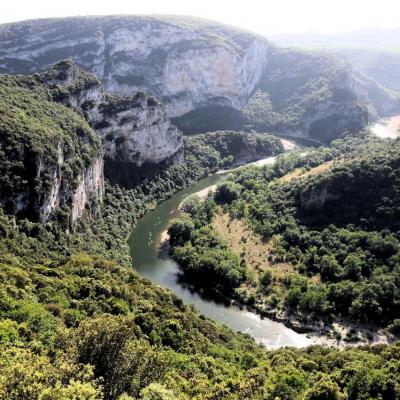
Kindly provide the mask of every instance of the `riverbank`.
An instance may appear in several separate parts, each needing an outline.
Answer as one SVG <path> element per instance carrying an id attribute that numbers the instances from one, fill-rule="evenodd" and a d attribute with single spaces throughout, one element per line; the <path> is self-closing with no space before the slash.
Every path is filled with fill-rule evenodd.
<path id="1" fill-rule="evenodd" d="M 400 115 L 390 117 L 381 119 L 377 121 L 371 127 L 371 131 L 377 136 L 381 138 L 389 138 L 394 139 L 400 136 Z"/>
<path id="2" fill-rule="evenodd" d="M 215 185 L 223 178 L 225 174 L 214 174 L 202 179 L 196 183 L 174 194 L 164 201 L 138 221 L 136 227 L 128 241 L 131 251 L 132 263 L 140 275 L 163 287 L 171 289 L 186 305 L 192 305 L 204 316 L 218 321 L 236 331 L 248 333 L 259 343 L 261 343 L 270 349 L 280 348 L 285 346 L 304 347 L 315 343 L 304 334 L 300 334 L 278 322 L 248 311 L 245 307 L 240 307 L 234 304 L 216 300 L 197 290 L 191 285 L 181 280 L 181 272 L 177 263 L 168 256 L 168 249 L 160 247 L 160 243 L 166 240 L 166 230 L 171 219 L 180 215 L 179 206 L 186 197 Z"/>
<path id="3" fill-rule="evenodd" d="M 265 303 L 250 304 L 244 300 L 251 297 L 254 289 L 251 282 L 247 282 L 240 287 L 233 301 L 240 307 L 246 307 L 249 311 L 254 312 L 263 317 L 270 318 L 285 325 L 299 333 L 306 333 L 312 340 L 316 344 L 332 345 L 341 348 L 351 345 L 368 344 L 383 344 L 391 342 L 389 338 L 382 329 L 369 325 L 355 324 L 348 321 L 340 320 L 330 324 L 324 323 L 322 317 L 319 322 L 312 321 L 308 322 L 300 321 L 294 317 L 287 314 L 283 311 L 270 310 Z M 284 283 L 288 275 L 295 272 L 293 266 L 286 262 L 272 263 L 269 256 L 273 245 L 271 241 L 265 244 L 261 238 L 241 221 L 236 219 L 230 219 L 228 215 L 217 212 L 212 223 L 213 228 L 221 238 L 225 240 L 231 250 L 236 254 L 240 255 L 246 263 L 247 268 L 252 277 L 258 277 L 267 271 L 272 272 L 275 281 L 280 286 L 279 290 L 285 291 Z"/>

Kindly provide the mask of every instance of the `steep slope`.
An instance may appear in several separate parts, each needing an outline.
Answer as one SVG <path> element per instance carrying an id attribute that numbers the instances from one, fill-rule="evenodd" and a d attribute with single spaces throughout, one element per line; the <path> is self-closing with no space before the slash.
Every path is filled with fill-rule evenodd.
<path id="1" fill-rule="evenodd" d="M 73 222 L 85 214 L 94 216 L 103 197 L 103 164 L 101 144 L 97 136 L 81 116 L 61 105 L 54 102 L 50 90 L 41 85 L 37 78 L 31 77 L 0 75 L 0 202 L 7 212 L 32 219 L 46 221 L 55 213 L 66 216 Z"/>
<path id="2" fill-rule="evenodd" d="M 378 147 L 370 154 L 358 154 L 348 161 L 339 163 L 324 173 L 317 175 L 298 187 L 299 214 L 304 221 L 313 225 L 320 226 L 332 223 L 339 225 L 353 224 L 363 229 L 378 230 L 386 229 L 396 232 L 400 229 L 400 179 L 400 144 L 398 140 L 389 145 Z"/>
<path id="3" fill-rule="evenodd" d="M 171 123 L 166 114 L 164 107 L 158 99 L 142 92 L 137 92 L 133 97 L 123 97 L 107 93 L 98 79 L 86 72 L 70 61 L 61 61 L 48 71 L 35 76 L 50 89 L 54 100 L 74 109 L 83 115 L 88 122 L 102 139 L 104 152 L 106 176 L 125 184 L 133 185 L 171 164 L 181 162 L 183 149 L 182 134 Z"/>
<path id="4" fill-rule="evenodd" d="M 280 157 L 273 166 L 265 166 L 261 169 L 251 168 L 239 170 L 217 186 L 214 198 L 221 208 L 214 207 L 215 215 L 208 211 L 213 207 L 210 201 L 186 208 L 189 214 L 172 223 L 170 228 L 172 253 L 189 279 L 206 290 L 224 294 L 252 307 L 259 312 L 289 322 L 292 316 L 304 324 L 303 328 L 321 330 L 322 325 L 339 339 L 343 336 L 331 324 L 343 325 L 341 329 L 350 341 L 357 331 L 363 337 L 361 323 L 372 323 L 371 339 L 376 333 L 376 327 L 386 327 L 398 324 L 399 307 L 400 251 L 399 229 L 400 145 L 398 141 L 380 141 L 367 136 L 361 139 L 350 138 L 336 142 L 330 150 L 321 148 L 303 153 L 294 153 Z M 348 328 L 350 319 L 353 324 L 353 335 Z"/>
<path id="5" fill-rule="evenodd" d="M 0 29 L 0 71 L 10 73 L 30 73 L 42 70 L 61 59 L 69 58 L 97 76 L 104 84 L 106 90 L 119 95 L 133 95 L 140 89 L 157 96 L 165 104 L 167 113 L 181 129 L 190 134 L 220 129 L 269 129 L 287 133 L 317 138 L 328 141 L 346 132 L 353 132 L 366 124 L 369 117 L 382 113 L 378 106 L 382 100 L 386 103 L 384 111 L 398 107 L 398 101 L 370 82 L 366 91 L 365 85 L 360 85 L 350 66 L 327 56 L 294 51 L 281 51 L 259 36 L 227 26 L 189 17 L 109 16 L 38 20 L 2 25 Z M 254 100 L 261 114 L 270 114 L 261 124 L 247 113 L 241 113 L 244 108 L 254 114 Z M 281 86 L 286 97 L 276 98 L 276 92 Z M 375 90 L 380 96 L 368 97 Z M 264 94 L 260 104 L 260 89 Z"/>
<path id="6" fill-rule="evenodd" d="M 1 134 L 1 203 L 8 212 L 34 220 L 47 221 L 56 211 L 73 222 L 85 214 L 85 209 L 89 210 L 88 215 L 95 215 L 103 195 L 103 155 L 107 175 L 117 181 L 133 185 L 172 163 L 182 161 L 182 135 L 170 122 L 161 103 L 154 97 L 141 92 L 130 98 L 111 96 L 105 93 L 99 80 L 68 61 L 62 61 L 46 72 L 27 77 L 21 76 L 0 75 L 1 90 L 0 94 L 1 106 L 0 130 Z M 104 143 L 101 147 L 99 136 Z"/>
<path id="7" fill-rule="evenodd" d="M 319 53 L 290 50 L 277 50 L 271 58 L 253 96 L 251 97 L 244 110 L 246 122 L 258 130 L 272 130 L 290 133 L 301 136 L 305 133 L 309 136 L 325 142 L 329 142 L 340 134 L 360 131 L 368 122 L 369 114 L 366 105 L 368 96 L 363 103 L 357 94 L 355 78 L 352 71 L 343 63 L 339 60 Z"/>
<path id="8" fill-rule="evenodd" d="M 207 102 L 213 102 L 240 108 L 254 88 L 262 72 L 270 46 L 266 40 L 245 32 L 206 21 L 193 18 L 122 16 L 112 17 L 89 17 L 32 21 L 2 26 L 0 33 L 0 56 L 2 60 L 1 71 L 31 73 L 48 67 L 61 59 L 70 58 L 102 80 L 107 90 L 118 94 L 131 95 L 139 89 L 146 89 L 164 100 L 170 117 L 181 115 Z"/>
<path id="9" fill-rule="evenodd" d="M 356 69 L 373 79 L 380 84 L 394 91 L 400 92 L 400 54 L 399 50 L 395 51 L 375 50 L 351 49 L 342 49 L 332 49 L 332 52 L 334 52 L 345 57 Z"/>

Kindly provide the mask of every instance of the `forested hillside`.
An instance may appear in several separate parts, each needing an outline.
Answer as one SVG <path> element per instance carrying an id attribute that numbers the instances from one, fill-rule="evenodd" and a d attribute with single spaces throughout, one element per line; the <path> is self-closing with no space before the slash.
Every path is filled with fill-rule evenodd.
<path id="1" fill-rule="evenodd" d="M 95 74 L 87 73 L 70 60 L 61 61 L 48 71 L 30 75 L 0 75 L 0 400 L 396 400 L 400 398 L 400 343 L 393 343 L 400 334 L 400 254 L 399 213 L 400 141 L 381 141 L 360 130 L 366 125 L 375 101 L 357 92 L 354 73 L 338 60 L 319 54 L 280 50 L 259 36 L 214 23 L 187 17 L 106 16 L 40 20 L 0 26 L 0 71 L 34 73 L 68 56 Z M 337 322 L 385 329 L 388 344 L 371 345 L 373 337 L 366 339 L 360 347 L 342 349 L 325 346 L 269 350 L 246 333 L 238 333 L 206 317 L 171 292 L 140 276 L 132 266 L 127 240 L 140 217 L 177 192 L 215 172 L 276 155 L 274 165 L 237 169 L 206 198 L 190 197 L 181 204 L 181 218 L 172 221 L 169 228 L 171 256 L 181 264 L 183 275 L 206 295 L 217 296 L 302 329 L 316 326 L 317 332 L 337 339 L 336 346 L 359 340 L 351 329 L 345 336 L 331 327 Z M 332 144 L 328 147 L 299 149 L 284 155 L 281 139 L 263 132 L 275 130 Z M 387 110 L 397 106 L 397 97 L 372 84 Z M 183 137 L 168 116 L 195 135 Z"/>
<path id="2" fill-rule="evenodd" d="M 46 220 L 57 211 L 72 220 L 83 214 L 82 207 L 87 207 L 88 214 L 95 214 L 99 208 L 99 204 L 102 200 L 102 152 L 100 140 L 83 118 L 75 112 L 53 101 L 53 93 L 41 83 L 38 77 L 31 77 L 0 75 L 0 204 L 8 212 L 34 220 Z M 88 200 L 81 205 L 76 197 L 79 185 L 84 185 Z"/>
<path id="3" fill-rule="evenodd" d="M 278 316 L 293 315 L 308 326 L 319 319 L 329 325 L 341 318 L 386 327 L 392 332 L 398 333 L 399 319 L 399 278 L 398 259 L 400 255 L 400 244 L 398 234 L 397 176 L 399 172 L 400 145 L 398 141 L 385 142 L 364 138 L 365 144 L 358 139 L 335 143 L 330 151 L 318 150 L 296 155 L 281 157 L 274 166 L 246 169 L 236 172 L 217 188 L 215 198 L 188 208 L 190 216 L 185 216 L 180 223 L 194 228 L 179 231 L 174 224 L 170 228 L 174 255 L 189 278 L 211 291 L 221 292 L 252 306 L 261 313 Z M 243 236 L 237 248 L 232 248 L 232 230 L 240 227 Z M 247 226 L 259 239 L 254 240 L 246 234 Z M 253 246 L 258 246 L 263 256 L 254 255 Z M 226 214 L 225 227 L 220 228 Z"/>
<path id="4" fill-rule="evenodd" d="M 0 257 L 1 265 L 0 286 L 1 308 L 0 337 L 1 355 L 0 398 L 9 399 L 173 399 L 266 399 L 302 397 L 313 400 L 321 397 L 362 399 L 365 394 L 393 399 L 398 395 L 398 346 L 342 351 L 317 347 L 304 350 L 284 349 L 269 353 L 247 336 L 236 333 L 200 316 L 169 292 L 139 277 L 130 267 L 125 239 L 136 219 L 146 211 L 152 202 L 219 167 L 223 159 L 237 155 L 221 144 L 216 133 L 202 139 L 186 139 L 186 162 L 182 165 L 172 166 L 154 180 L 145 182 L 134 190 L 126 190 L 108 184 L 102 214 L 90 224 L 81 223 L 76 232 L 68 235 L 56 221 L 45 225 L 1 214 Z M 221 156 L 217 149 L 225 149 Z M 349 375 L 345 372 L 350 368 L 353 372 Z"/>

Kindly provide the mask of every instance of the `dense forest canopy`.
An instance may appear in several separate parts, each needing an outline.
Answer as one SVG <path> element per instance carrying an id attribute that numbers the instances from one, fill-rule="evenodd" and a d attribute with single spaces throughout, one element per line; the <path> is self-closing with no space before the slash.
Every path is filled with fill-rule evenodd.
<path id="1" fill-rule="evenodd" d="M 299 323 L 329 325 L 342 320 L 381 327 L 393 341 L 400 335 L 400 253 L 399 214 L 400 140 L 381 141 L 360 130 L 368 123 L 368 109 L 347 85 L 351 78 L 342 61 L 322 55 L 270 48 L 272 56 L 256 84 L 237 99 L 245 108 L 238 110 L 213 95 L 209 104 L 198 98 L 176 122 L 193 136 L 185 136 L 183 161 L 161 166 L 131 185 L 119 185 L 111 172 L 104 184 L 102 142 L 85 119 L 95 100 L 80 95 L 101 83 L 95 77 L 77 68 L 71 68 L 76 80 L 65 74 L 72 61 L 63 61 L 46 73 L 29 76 L 0 75 L 0 399 L 9 400 L 293 400 L 395 400 L 400 398 L 400 343 L 342 349 L 324 346 L 268 350 L 247 334 L 236 332 L 203 316 L 169 291 L 142 277 L 132 268 L 127 239 L 138 219 L 164 199 L 222 168 L 228 168 L 269 156 L 278 156 L 274 165 L 237 169 L 206 198 L 188 197 L 181 206 L 181 218 L 172 220 L 168 230 L 172 257 L 178 261 L 186 278 L 211 294 L 235 301 L 271 318 L 292 317 Z M 116 30 L 140 30 L 149 26 L 148 17 L 126 17 L 49 20 L 0 27 L 1 53 L 10 55 L 22 43 L 35 52 L 44 39 L 62 43 L 62 48 L 47 48 L 28 63 L 11 55 L 1 67 L 27 72 L 78 52 L 81 61 L 94 67 L 94 61 L 104 49 L 104 72 L 121 87 L 143 83 L 141 75 L 125 75 L 124 63 L 130 63 L 129 51 L 111 54 L 112 46 L 101 41 Z M 153 17 L 150 22 L 158 29 L 171 29 L 198 37 L 195 48 L 202 51 L 210 44 L 237 61 L 255 39 L 254 35 L 194 19 Z M 264 132 L 272 130 L 300 134 L 305 129 L 317 142 L 330 143 L 330 147 L 299 149 L 284 155 L 281 140 Z M 127 102 L 135 108 L 135 100 L 105 94 L 106 101 L 99 110 L 107 115 L 126 111 Z M 157 48 L 148 53 L 154 83 L 168 56 Z M 88 214 L 95 202 L 97 212 L 90 218 L 72 218 L 73 201 Z M 190 39 L 169 45 L 176 57 L 190 50 Z M 242 235 L 236 249 L 222 233 L 232 233 L 234 226 Z M 183 90 L 168 100 L 178 104 L 192 96 Z M 139 93 L 152 109 L 163 100 Z M 93 199 L 85 189 L 98 184 L 98 198 Z M 357 340 L 350 331 L 345 342 Z M 118 130 L 125 121 L 121 118 L 114 128 Z M 66 36 L 79 41 L 70 46 Z M 137 72 L 150 67 L 139 63 Z M 121 75 L 111 71 L 122 65 Z M 170 124 L 165 113 L 161 122 Z M 340 339 L 340 332 L 329 332 Z"/>
<path id="2" fill-rule="evenodd" d="M 103 214 L 92 224 L 82 224 L 74 234 L 67 236 L 57 223 L 44 225 L 14 218 L 3 214 L 1 220 L 0 256 L 1 260 L 1 366 L 0 393 L 3 398 L 14 399 L 26 398 L 69 399 L 73 396 L 78 399 L 218 399 L 266 399 L 302 397 L 312 399 L 321 397 L 362 399 L 366 393 L 372 397 L 381 395 L 389 399 L 398 397 L 398 346 L 348 350 L 342 351 L 317 347 L 303 350 L 283 349 L 269 353 L 247 336 L 236 333 L 200 316 L 169 292 L 146 281 L 130 270 L 125 239 L 133 223 L 148 207 L 150 202 L 216 169 L 228 154 L 220 155 L 206 136 L 203 140 L 188 138 L 186 142 L 186 160 L 183 165 L 171 167 L 155 180 L 144 183 L 135 190 L 128 190 L 108 184 Z M 236 257 L 225 253 L 226 245 L 215 238 L 214 243 L 227 262 L 222 264 L 228 269 L 234 264 L 237 272 L 231 276 L 234 284 L 245 276 L 244 269 Z M 315 153 L 311 166 L 331 157 L 337 149 Z M 213 208 L 205 204 L 201 206 L 204 224 L 212 218 Z M 210 233 L 199 228 L 199 237 L 210 238 Z M 291 163 L 292 157 L 282 158 L 280 166 Z M 351 367 L 352 374 L 345 373 Z"/>
<path id="3" fill-rule="evenodd" d="M 182 240 L 180 235 L 171 234 L 173 254 L 187 275 L 210 290 L 220 291 L 256 308 L 260 312 L 272 315 L 283 311 L 309 323 L 321 318 L 328 323 L 342 317 L 389 327 L 392 332 L 397 332 L 399 323 L 399 268 L 400 244 L 398 234 L 398 184 L 400 145 L 398 141 L 381 141 L 366 137 L 361 143 L 359 138 L 335 142 L 329 151 L 322 149 L 280 157 L 274 165 L 261 168 L 246 168 L 234 173 L 218 186 L 214 198 L 198 204 L 185 219 L 186 224 L 191 223 L 197 229 L 190 229 L 190 235 Z M 269 259 L 256 266 L 256 274 L 246 262 L 246 251 L 236 255 L 217 233 L 212 222 L 215 212 L 230 215 L 231 221 L 240 220 L 270 246 Z M 204 207 L 213 210 L 213 216 L 204 219 Z"/>

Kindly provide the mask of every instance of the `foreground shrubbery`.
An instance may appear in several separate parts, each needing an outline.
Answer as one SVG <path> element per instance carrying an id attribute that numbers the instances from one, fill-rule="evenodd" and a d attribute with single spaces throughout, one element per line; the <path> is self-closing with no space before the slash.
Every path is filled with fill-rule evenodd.
<path id="1" fill-rule="evenodd" d="M 236 333 L 201 316 L 171 293 L 138 276 L 130 267 L 125 239 L 137 218 L 147 210 L 149 204 L 178 189 L 218 167 L 221 159 L 214 149 L 188 141 L 185 165 L 170 168 L 155 181 L 147 182 L 133 191 L 109 185 L 102 217 L 92 224 L 79 226 L 74 234 L 66 235 L 64 226 L 53 224 L 41 225 L 27 220 L 17 221 L 11 216 L 0 213 L 0 399 L 83 400 L 117 399 L 166 400 L 263 399 L 272 400 L 278 398 L 336 399 L 399 398 L 399 347 L 395 345 L 342 351 L 317 347 L 302 350 L 286 349 L 270 352 L 245 335 Z M 205 202 L 199 210 L 197 201 L 185 205 L 194 227 L 183 224 L 176 231 L 197 236 L 195 244 L 214 244 L 218 255 L 227 260 L 226 267 L 219 276 L 223 283 L 225 273 L 242 280 L 244 267 L 227 250 L 226 245 L 200 226 L 211 221 L 214 210 L 214 202 Z"/>

